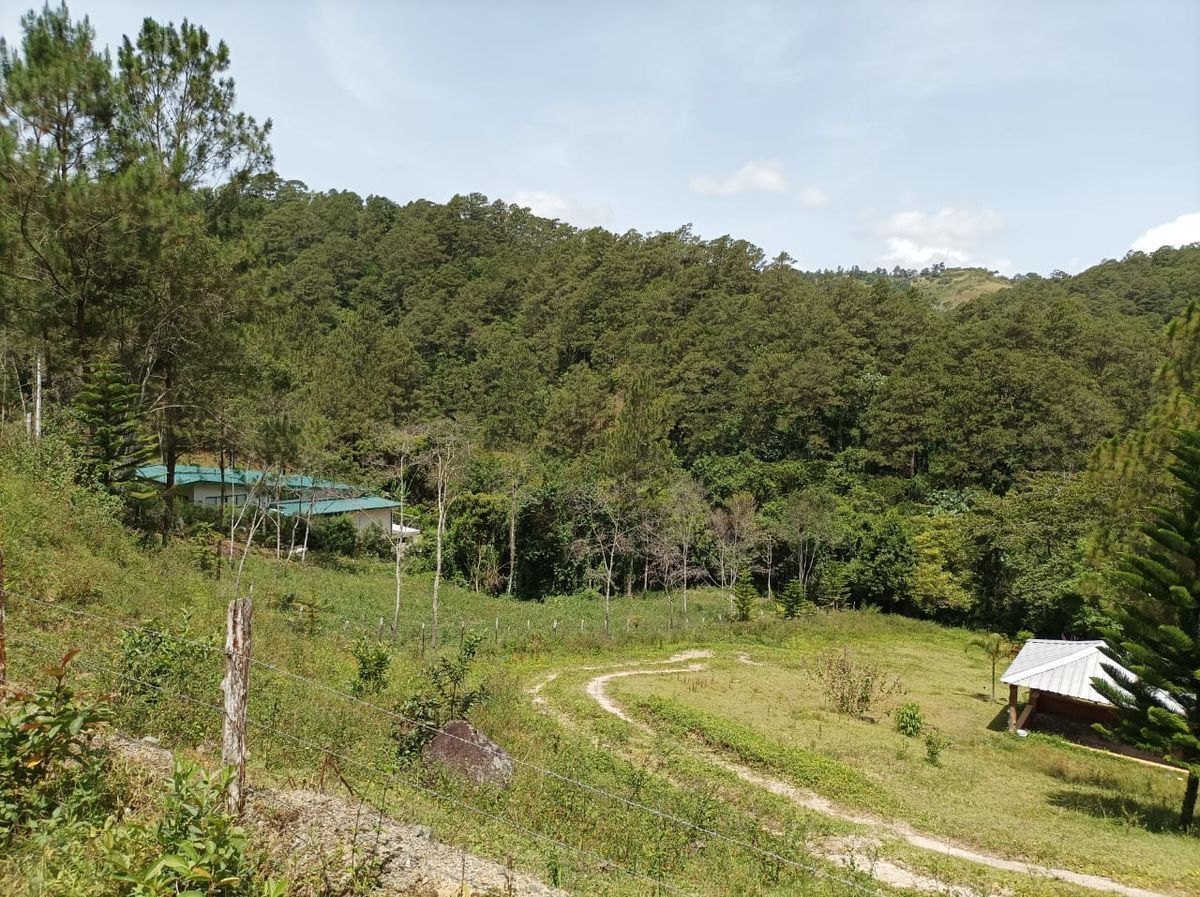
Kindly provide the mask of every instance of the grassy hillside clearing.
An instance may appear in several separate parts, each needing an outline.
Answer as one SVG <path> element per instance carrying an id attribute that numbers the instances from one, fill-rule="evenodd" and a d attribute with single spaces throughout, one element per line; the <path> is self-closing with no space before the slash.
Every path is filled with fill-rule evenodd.
<path id="1" fill-rule="evenodd" d="M 955 268 L 946 270 L 939 274 L 918 278 L 912 283 L 940 309 L 951 310 L 980 298 L 1012 287 L 1012 281 L 981 268 Z"/>
<path id="2" fill-rule="evenodd" d="M 520 760 L 513 789 L 502 793 L 399 765 L 390 735 L 400 723 L 393 711 L 422 681 L 415 626 L 429 612 L 429 577 L 407 578 L 401 641 L 391 653 L 383 690 L 355 702 L 337 693 L 355 684 L 354 644 L 393 606 L 393 570 L 382 561 L 278 565 L 268 557 L 250 557 L 243 578 L 256 597 L 254 656 L 251 696 L 251 781 L 352 789 L 403 821 L 429 824 L 439 839 L 503 863 L 511 853 L 518 868 L 579 894 L 641 895 L 656 886 L 701 895 L 847 894 L 887 890 L 865 869 L 842 869 L 819 845 L 872 836 L 861 827 L 805 809 L 714 766 L 694 749 L 701 738 L 740 762 L 805 786 L 841 804 L 1004 855 L 1088 870 L 1170 894 L 1197 893 L 1200 841 L 1162 830 L 1179 786 L 1170 775 L 1040 738 L 1019 742 L 989 728 L 1002 708 L 978 697 L 989 688 L 987 658 L 966 650 L 968 634 L 898 618 L 846 612 L 783 624 L 762 604 L 756 622 L 735 626 L 717 621 L 728 601 L 716 591 L 694 592 L 689 626 L 679 625 L 680 605 L 660 596 L 617 600 L 613 638 L 599 634 L 600 603 L 579 596 L 537 604 L 481 597 L 451 584 L 443 592 L 444 651 L 458 647 L 458 620 L 476 621 L 486 640 L 477 673 L 493 696 L 472 718 Z M 17 461 L 0 472 L 0 544 L 8 560 L 11 676 L 25 682 L 66 648 L 83 648 L 76 664 L 84 688 L 115 694 L 116 725 L 131 735 L 154 734 L 171 747 L 212 763 L 217 756 L 221 623 L 232 577 L 205 572 L 211 548 L 180 542 L 156 552 L 139 548 L 114 520 L 111 506 L 54 473 L 54 464 Z M 922 746 L 895 733 L 886 717 L 873 724 L 843 719 L 823 710 L 812 664 L 845 644 L 902 678 L 908 694 L 952 741 L 938 769 L 924 763 Z M 1096 892 L 938 856 L 891 839 L 875 838 L 853 856 L 871 855 L 975 894 L 1080 895 Z M 654 722 L 651 736 L 601 710 L 582 688 L 596 673 L 659 660 L 684 649 L 712 651 L 708 669 L 681 676 L 631 677 L 610 682 L 610 691 L 636 718 Z M 0 860 L 0 877 L 14 893 L 68 893 L 36 889 L 24 873 L 63 851 L 62 835 L 18 845 Z M 148 631 L 123 629 L 113 620 L 142 621 Z M 528 690 L 540 684 L 545 706 L 532 703 Z M 188 640 L 154 637 L 163 628 Z"/>

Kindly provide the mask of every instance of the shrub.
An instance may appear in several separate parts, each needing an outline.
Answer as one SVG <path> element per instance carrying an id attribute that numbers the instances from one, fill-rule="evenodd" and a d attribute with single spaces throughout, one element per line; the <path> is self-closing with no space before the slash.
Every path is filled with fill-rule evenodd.
<path id="1" fill-rule="evenodd" d="M 827 703 L 837 712 L 856 717 L 864 717 L 885 698 L 903 691 L 899 678 L 888 679 L 880 668 L 874 665 L 857 662 L 850 653 L 848 648 L 844 646 L 841 652 L 828 658 L 819 674 L 823 683 Z"/>
<path id="2" fill-rule="evenodd" d="M 940 758 L 943 751 L 950 746 L 950 741 L 936 729 L 930 729 L 925 736 L 926 758 L 927 762 L 934 766 L 941 766 Z"/>
<path id="3" fill-rule="evenodd" d="M 393 559 L 395 555 L 395 550 L 393 545 L 388 539 L 379 525 L 372 524 L 361 532 L 356 534 L 355 552 L 356 556 L 386 559 Z"/>
<path id="4" fill-rule="evenodd" d="M 347 516 L 317 517 L 312 520 L 309 536 L 308 547 L 312 550 L 350 556 L 355 553 L 358 542 L 358 532 Z"/>
<path id="5" fill-rule="evenodd" d="M 924 730 L 925 722 L 919 706 L 914 702 L 908 702 L 901 705 L 897 710 L 894 717 L 895 725 L 898 732 L 907 737 L 914 738 L 920 736 Z"/>
<path id="6" fill-rule="evenodd" d="M 90 803 L 89 795 L 76 792 L 92 790 L 103 760 L 103 754 L 92 740 L 97 727 L 109 717 L 105 704 L 79 699 L 66 682 L 67 667 L 76 652 L 72 651 L 63 657 L 59 664 L 48 669 L 53 683 L 37 692 L 16 691 L 6 703 L 0 716 L 0 843 L 5 843 L 19 829 L 54 815 L 61 817 L 64 807 Z"/>
<path id="7" fill-rule="evenodd" d="M 364 636 L 357 641 L 351 649 L 357 664 L 356 678 L 351 685 L 351 694 L 361 697 L 380 693 L 386 686 L 386 675 L 391 659 L 387 649 L 383 646 L 370 640 Z"/>
<path id="8" fill-rule="evenodd" d="M 122 635 L 116 707 L 122 729 L 135 734 L 153 729 L 156 734 L 193 743 L 202 739 L 211 719 L 193 703 L 176 696 L 215 691 L 221 672 L 220 655 L 207 649 L 191 635 L 187 614 L 175 632 L 163 631 L 154 620 L 142 628 L 125 630 Z"/>
<path id="9" fill-rule="evenodd" d="M 396 713 L 405 718 L 390 736 L 397 745 L 397 754 L 402 760 L 415 758 L 441 727 L 451 720 L 465 718 L 471 709 L 488 698 L 489 694 L 485 686 L 481 684 L 473 688 L 468 685 L 471 667 L 483 640 L 481 633 L 471 633 L 466 636 L 456 658 L 440 657 L 426 670 L 427 686 L 397 706 Z"/>
<path id="10" fill-rule="evenodd" d="M 208 895 L 215 897 L 281 897 L 286 892 L 283 884 L 270 879 L 256 880 L 256 870 L 246 856 L 247 836 L 223 803 L 234 772 L 227 766 L 209 774 L 187 761 L 176 761 L 163 805 L 163 817 L 153 825 L 109 825 L 101 836 L 101 846 L 111 870 L 111 880 L 128 885 L 126 890 L 141 897 L 166 897 L 179 894 Z"/>
<path id="11" fill-rule="evenodd" d="M 757 591 L 747 575 L 742 575 L 733 588 L 733 619 L 738 622 L 748 622 L 751 618 L 754 606 L 758 598 Z"/>

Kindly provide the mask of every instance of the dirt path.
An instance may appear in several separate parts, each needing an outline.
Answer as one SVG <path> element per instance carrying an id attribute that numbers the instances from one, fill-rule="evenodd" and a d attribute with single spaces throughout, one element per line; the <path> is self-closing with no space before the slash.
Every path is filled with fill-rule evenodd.
<path id="1" fill-rule="evenodd" d="M 769 791 L 813 812 L 880 831 L 921 849 L 1003 871 L 1060 881 L 1090 889 L 1130 897 L 1170 897 L 1163 893 L 1126 885 L 1106 877 L 1007 859 L 979 852 L 943 839 L 923 834 L 902 823 L 848 810 L 815 793 L 762 773 L 709 751 L 696 751 L 703 759 L 726 770 L 746 782 Z M 971 892 L 920 875 L 873 856 L 861 847 L 861 839 L 841 839 L 834 844 L 810 845 L 817 853 L 840 865 L 866 870 L 878 880 L 893 886 L 929 892 L 967 894 Z M 650 727 L 631 718 L 605 690 L 610 681 L 633 676 L 696 672 L 706 669 L 706 665 L 693 663 L 686 666 L 652 667 L 653 661 L 639 661 L 620 669 L 595 676 L 586 683 L 585 691 L 602 709 L 644 731 L 650 731 Z M 677 663 L 684 660 L 712 656 L 711 652 L 686 652 L 658 663 Z M 557 672 L 537 686 L 535 701 L 544 707 L 547 702 L 540 689 L 558 676 Z"/>

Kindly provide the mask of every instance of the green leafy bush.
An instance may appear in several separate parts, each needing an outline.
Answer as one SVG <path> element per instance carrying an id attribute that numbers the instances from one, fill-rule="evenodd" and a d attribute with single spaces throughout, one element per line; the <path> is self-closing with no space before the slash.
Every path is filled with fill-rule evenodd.
<path id="1" fill-rule="evenodd" d="M 0 716 L 0 843 L 7 843 L 21 830 L 42 820 L 77 814 L 80 807 L 90 804 L 105 755 L 93 740 L 97 729 L 108 717 L 108 708 L 102 703 L 79 698 L 66 681 L 67 667 L 76 652 L 71 651 L 47 671 L 52 681 L 48 686 L 36 692 L 14 691 L 5 699 Z"/>
<path id="2" fill-rule="evenodd" d="M 903 735 L 912 738 L 919 737 L 924 730 L 925 722 L 919 705 L 914 702 L 908 702 L 903 704 L 895 711 L 894 720 L 897 731 Z"/>
<path id="3" fill-rule="evenodd" d="M 116 825 L 111 820 L 101 835 L 101 846 L 111 870 L 111 880 L 120 888 L 117 893 L 140 897 L 172 897 L 179 894 L 200 897 L 280 897 L 287 892 L 283 883 L 267 878 L 259 880 L 254 864 L 247 858 L 247 836 L 234 817 L 225 810 L 225 797 L 234 772 L 227 766 L 209 774 L 190 762 L 176 761 L 163 803 L 163 816 L 150 825 Z"/>
<path id="4" fill-rule="evenodd" d="M 187 614 L 175 632 L 166 631 L 152 620 L 141 628 L 126 630 L 122 633 L 116 708 L 119 723 L 123 731 L 138 733 L 153 730 L 157 735 L 193 742 L 202 739 L 212 721 L 191 702 L 180 700 L 178 696 L 215 691 L 221 674 L 220 655 L 210 650 L 191 633 Z"/>
<path id="5" fill-rule="evenodd" d="M 352 694 L 361 697 L 380 693 L 386 686 L 386 676 L 391 660 L 390 655 L 385 647 L 364 637 L 353 644 L 352 650 L 357 666 L 356 676 L 351 686 Z"/>
<path id="6" fill-rule="evenodd" d="M 312 550 L 347 556 L 355 555 L 358 543 L 358 533 L 353 523 L 344 515 L 334 517 L 317 517 L 311 520 L 308 547 Z"/>
<path id="7" fill-rule="evenodd" d="M 936 729 L 930 729 L 925 736 L 926 758 L 927 762 L 934 766 L 941 766 L 941 754 L 950 746 L 950 740 Z"/>
<path id="8" fill-rule="evenodd" d="M 473 662 L 483 641 L 483 636 L 477 632 L 466 636 L 456 657 L 440 657 L 426 670 L 427 686 L 397 706 L 396 711 L 406 719 L 390 734 L 397 747 L 397 755 L 404 760 L 416 757 L 441 727 L 451 720 L 465 718 L 470 710 L 490 697 L 486 685 L 478 684 L 473 687 L 468 682 Z"/>
<path id="9" fill-rule="evenodd" d="M 395 549 L 378 524 L 372 524 L 360 533 L 356 533 L 355 554 L 359 557 L 390 559 L 395 557 Z"/>

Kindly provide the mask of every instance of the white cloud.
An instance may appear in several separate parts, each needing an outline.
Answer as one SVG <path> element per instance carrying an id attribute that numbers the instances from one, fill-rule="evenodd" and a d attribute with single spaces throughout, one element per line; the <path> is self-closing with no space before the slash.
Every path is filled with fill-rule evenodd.
<path id="1" fill-rule="evenodd" d="M 542 191 L 519 191 L 514 200 L 516 205 L 529 208 L 538 216 L 561 220 L 580 227 L 600 226 L 610 223 L 614 216 L 612 208 L 608 204 L 592 207 L 582 206 L 559 194 Z"/>
<path id="2" fill-rule="evenodd" d="M 1200 242 L 1200 211 L 1181 215 L 1174 220 L 1151 228 L 1139 237 L 1131 246 L 1132 250 L 1150 253 L 1164 246 L 1178 247 L 1192 243 Z"/>
<path id="3" fill-rule="evenodd" d="M 947 206 L 931 213 L 921 210 L 907 210 L 893 213 L 876 226 L 876 233 L 886 241 L 887 251 L 881 258 L 881 263 L 909 268 L 921 268 L 938 262 L 954 266 L 970 265 L 981 245 L 1003 228 L 1003 218 L 992 209 Z"/>
<path id="4" fill-rule="evenodd" d="M 814 185 L 806 185 L 799 192 L 800 203 L 807 208 L 812 209 L 816 209 L 823 208 L 828 205 L 830 200 L 828 194 L 818 186 Z"/>
<path id="5" fill-rule="evenodd" d="M 789 185 L 781 163 L 777 161 L 750 162 L 732 174 L 724 177 L 716 177 L 708 175 L 697 176 L 691 180 L 690 187 L 693 192 L 706 195 L 733 196 L 749 192 L 767 192 L 780 193 L 786 191 Z"/>

